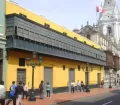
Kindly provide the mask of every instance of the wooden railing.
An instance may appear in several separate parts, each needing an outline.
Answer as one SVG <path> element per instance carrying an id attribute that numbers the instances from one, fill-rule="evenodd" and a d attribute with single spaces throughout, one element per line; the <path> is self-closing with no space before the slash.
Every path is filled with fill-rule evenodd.
<path id="1" fill-rule="evenodd" d="M 114 67 L 116 70 L 120 68 L 119 58 L 120 60 L 119 56 L 115 55 L 114 57 L 113 55 L 114 61 Z"/>
<path id="2" fill-rule="evenodd" d="M 105 51 L 106 53 L 106 66 L 112 68 L 115 66 L 113 65 L 114 63 L 113 57 L 113 53 L 109 51 Z"/>

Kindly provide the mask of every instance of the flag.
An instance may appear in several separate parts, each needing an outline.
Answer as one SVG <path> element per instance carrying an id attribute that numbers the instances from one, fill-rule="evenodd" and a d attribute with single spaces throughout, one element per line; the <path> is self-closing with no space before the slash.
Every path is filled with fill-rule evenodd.
<path id="1" fill-rule="evenodd" d="M 105 9 L 99 6 L 96 6 L 96 12 L 103 13 L 105 12 Z"/>

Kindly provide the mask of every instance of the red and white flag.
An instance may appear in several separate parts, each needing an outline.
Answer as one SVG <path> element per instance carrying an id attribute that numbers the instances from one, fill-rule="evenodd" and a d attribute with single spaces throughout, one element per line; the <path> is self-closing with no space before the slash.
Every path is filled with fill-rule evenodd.
<path id="1" fill-rule="evenodd" d="M 105 12 L 105 9 L 99 6 L 96 6 L 96 12 L 103 13 Z"/>

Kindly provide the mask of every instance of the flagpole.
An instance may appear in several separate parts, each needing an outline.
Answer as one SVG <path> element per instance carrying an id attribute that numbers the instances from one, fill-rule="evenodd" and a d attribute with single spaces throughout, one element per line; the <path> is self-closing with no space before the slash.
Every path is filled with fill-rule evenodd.
<path id="1" fill-rule="evenodd" d="M 96 12 L 96 25 L 97 23 L 97 10 Z"/>
<path id="2" fill-rule="evenodd" d="M 98 17 L 98 10 L 99 12 L 98 7 L 96 7 L 96 26 L 98 24 L 98 20 L 97 15 Z M 97 30 L 97 34 L 99 38 L 98 37 L 99 41 L 98 39 L 98 43 L 100 46 L 100 39 L 99 32 Z"/>
<path id="3" fill-rule="evenodd" d="M 98 6 L 96 6 L 96 25 L 98 22 L 98 17 L 97 19 L 98 14 L 97 16 L 99 9 L 98 11 Z"/>

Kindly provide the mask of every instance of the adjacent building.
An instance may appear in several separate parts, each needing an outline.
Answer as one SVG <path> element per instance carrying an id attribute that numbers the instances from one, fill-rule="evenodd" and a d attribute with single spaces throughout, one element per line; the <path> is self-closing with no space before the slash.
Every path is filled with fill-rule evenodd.
<path id="1" fill-rule="evenodd" d="M 51 86 L 51 91 L 55 93 L 67 91 L 71 81 L 75 81 L 76 84 L 77 80 L 82 81 L 87 85 L 91 86 L 92 87 L 99 87 L 100 83 L 103 78 L 104 66 L 106 66 L 106 54 L 101 50 L 101 46 L 84 37 L 79 35 L 60 26 L 48 20 L 43 17 L 32 12 L 14 3 L 7 1 L 6 2 L 6 36 L 7 42 L 6 47 L 7 51 L 7 55 L 6 59 L 7 59 L 6 82 L 6 88 L 9 92 L 9 88 L 13 80 L 17 82 L 22 81 L 26 83 L 30 90 L 32 83 L 32 68 L 31 66 L 27 66 L 26 63 L 25 59 L 29 57 L 30 58 L 32 59 L 32 53 L 35 52 L 38 54 L 37 58 L 32 60 L 31 62 L 37 62 L 38 56 L 42 56 L 42 61 L 41 65 L 36 67 L 34 76 L 35 74 L 34 83 L 35 89 L 38 89 L 41 80 L 44 80 L 45 84 L 49 82 Z"/>
<path id="2" fill-rule="evenodd" d="M 83 27 L 83 25 L 80 30 L 76 29 L 72 30 L 75 32 L 87 38 L 100 45 L 102 48 L 106 53 L 106 61 L 107 59 L 106 66 L 104 68 L 104 80 L 105 84 L 103 85 L 108 88 L 111 83 L 113 87 L 114 85 L 115 87 L 116 81 L 119 82 L 119 77 L 120 65 L 119 61 L 120 53 L 120 35 L 119 37 L 120 31 L 120 12 L 117 6 L 116 5 L 116 1 L 114 0 L 105 0 L 104 3 L 103 8 L 105 9 L 105 13 L 102 14 L 101 12 L 99 15 L 98 23 L 96 26 L 94 23 L 92 27 L 87 21 L 87 25 Z"/>
<path id="3" fill-rule="evenodd" d="M 6 42 L 5 27 L 5 0 L 1 0 L 0 3 L 0 80 L 2 80 L 6 81 L 6 50 L 5 45 L 6 47 Z"/>

